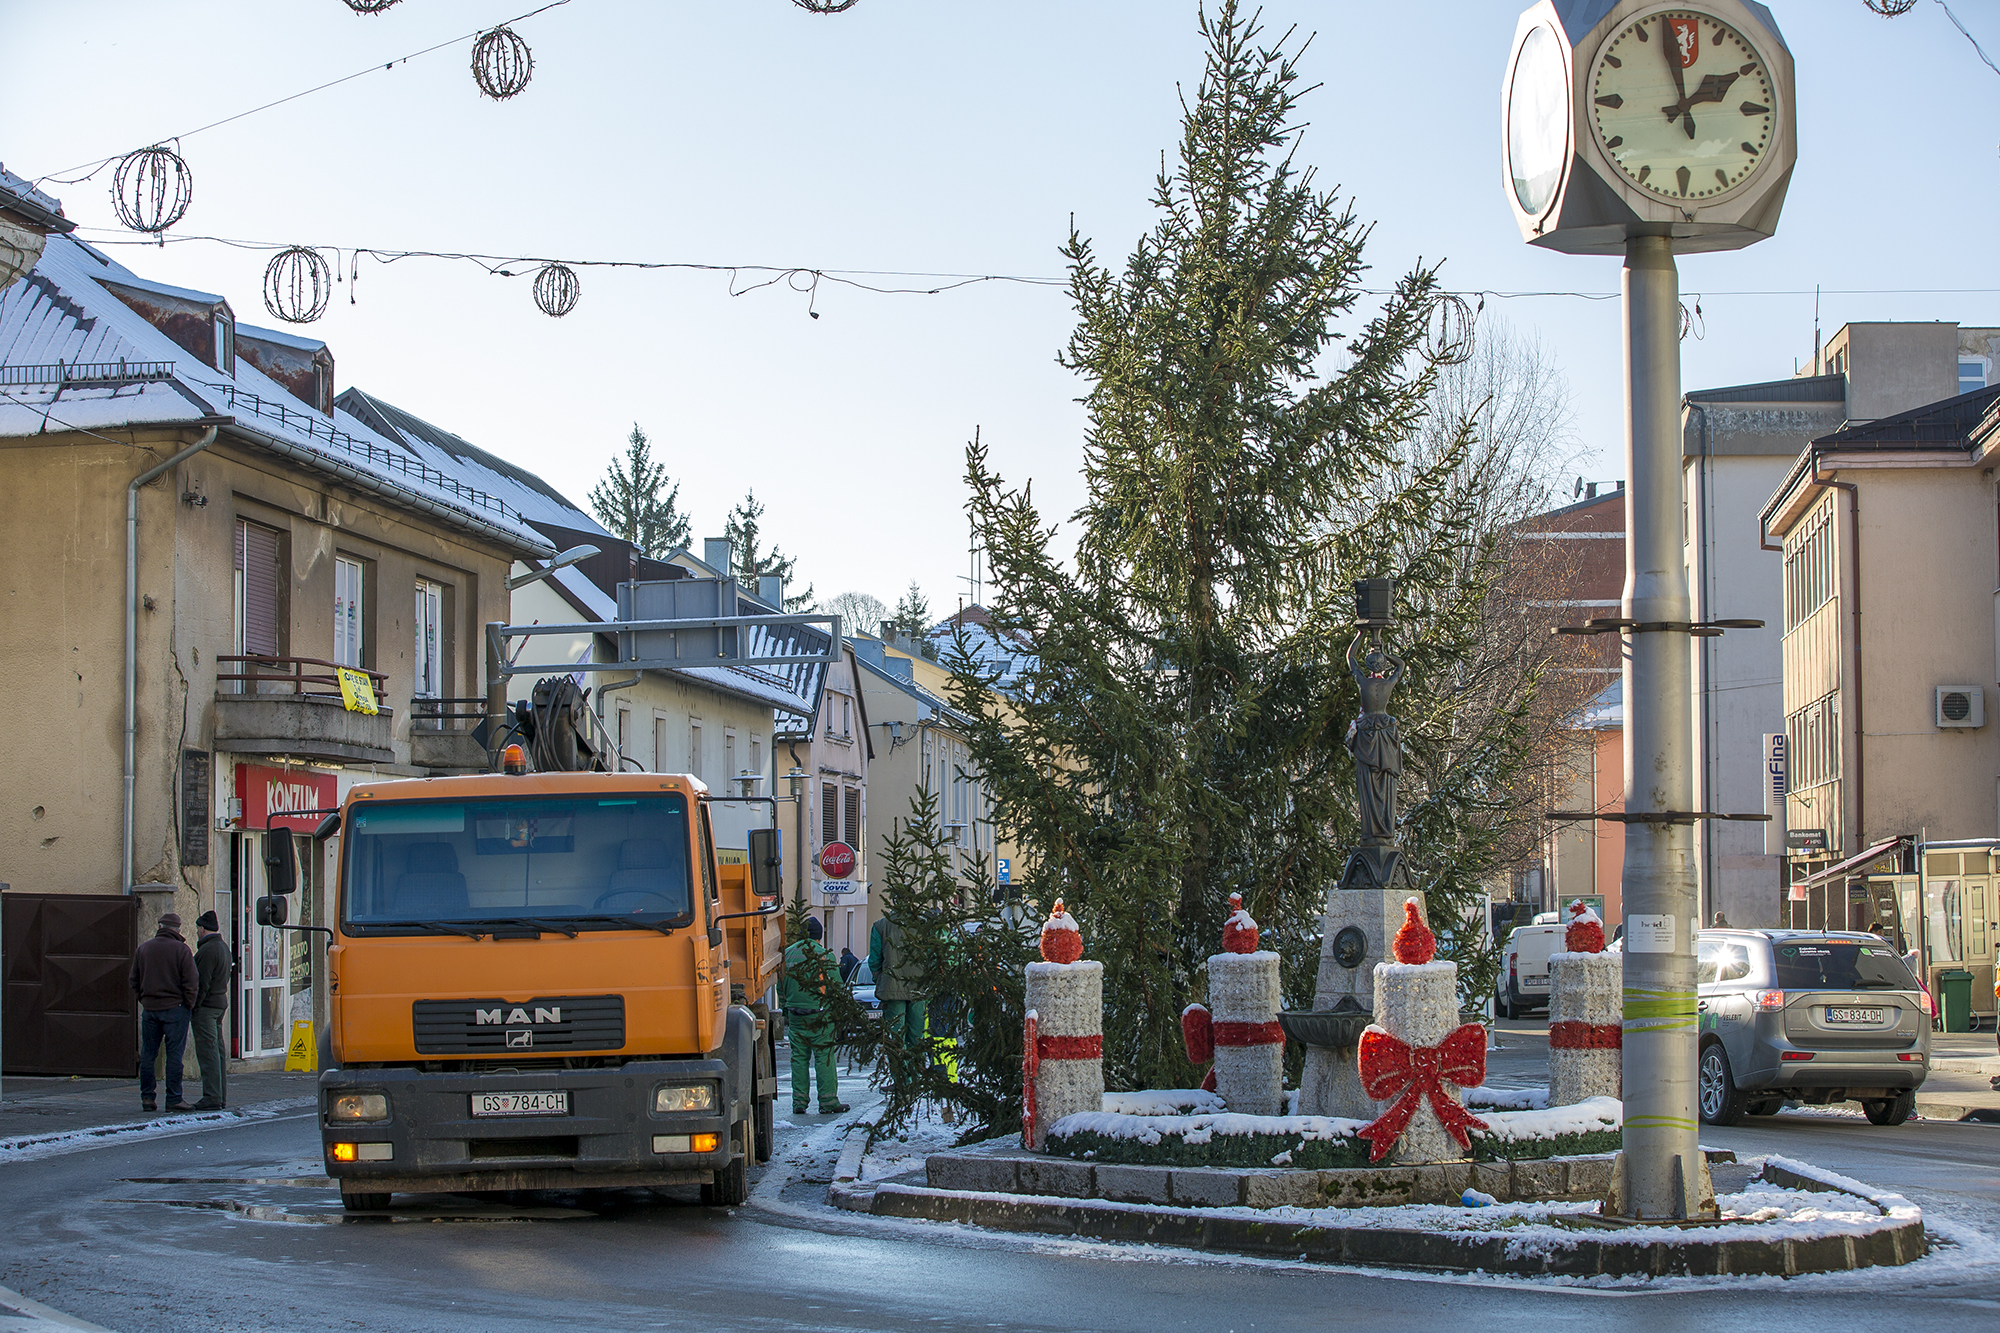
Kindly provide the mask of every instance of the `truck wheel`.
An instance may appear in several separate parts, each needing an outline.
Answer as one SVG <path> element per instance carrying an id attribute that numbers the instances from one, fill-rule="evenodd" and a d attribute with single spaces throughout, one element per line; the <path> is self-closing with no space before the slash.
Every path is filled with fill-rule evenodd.
<path id="1" fill-rule="evenodd" d="M 755 1103 L 755 1141 L 756 1159 L 759 1164 L 767 1163 L 772 1156 L 773 1148 L 775 1094 L 757 1099 Z"/>
<path id="2" fill-rule="evenodd" d="M 1700 1120 L 1720 1127 L 1737 1124 L 1744 1116 L 1747 1099 L 1735 1084 L 1726 1053 L 1719 1042 L 1712 1042 L 1700 1052 L 1698 1067 L 1698 1101 Z"/>
<path id="3" fill-rule="evenodd" d="M 1909 1119 L 1914 1112 L 1914 1090 L 1886 1099 L 1871 1099 L 1862 1103 L 1864 1111 L 1870 1124 L 1891 1127 L 1902 1124 Z"/>
<path id="4" fill-rule="evenodd" d="M 350 1212 L 375 1212 L 387 1210 L 392 1194 L 385 1192 L 352 1192 L 342 1191 L 341 1198 L 344 1209 Z"/>
<path id="5" fill-rule="evenodd" d="M 728 1167 L 715 1173 L 715 1182 L 701 1187 L 702 1203 L 712 1206 L 739 1206 L 747 1202 L 749 1190 L 747 1175 L 748 1165 L 756 1149 L 754 1123 L 754 1117 L 746 1117 L 741 1123 L 744 1152 L 733 1157 Z"/>

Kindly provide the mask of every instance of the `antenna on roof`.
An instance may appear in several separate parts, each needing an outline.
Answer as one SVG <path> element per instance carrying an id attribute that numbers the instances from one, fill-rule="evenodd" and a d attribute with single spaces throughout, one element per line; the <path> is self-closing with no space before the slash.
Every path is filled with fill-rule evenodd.
<path id="1" fill-rule="evenodd" d="M 1821 341 L 1820 320 L 1820 286 L 1816 283 L 1813 325 L 1813 374 L 1817 376 L 1823 372 L 1820 360 Z"/>

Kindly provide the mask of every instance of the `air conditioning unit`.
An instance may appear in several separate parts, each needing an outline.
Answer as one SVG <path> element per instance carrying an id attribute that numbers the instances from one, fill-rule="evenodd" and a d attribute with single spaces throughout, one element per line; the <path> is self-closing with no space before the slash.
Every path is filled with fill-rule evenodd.
<path id="1" fill-rule="evenodd" d="M 1936 686 L 1935 695 L 1935 725 L 1940 728 L 1978 728 L 1984 726 L 1983 692 L 1982 687 L 1971 685 Z"/>

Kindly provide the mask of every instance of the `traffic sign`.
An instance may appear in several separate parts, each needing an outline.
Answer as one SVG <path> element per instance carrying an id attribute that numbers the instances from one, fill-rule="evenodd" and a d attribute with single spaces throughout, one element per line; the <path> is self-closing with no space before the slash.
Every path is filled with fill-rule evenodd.
<path id="1" fill-rule="evenodd" d="M 1009 858 L 998 858 L 996 862 L 997 872 L 997 882 L 1001 885 L 1008 885 L 1011 881 L 1011 864 Z"/>
<path id="2" fill-rule="evenodd" d="M 832 880 L 844 879 L 852 873 L 857 863 L 856 853 L 852 847 L 845 843 L 836 841 L 827 843 L 820 854 L 819 863 L 822 873 Z"/>

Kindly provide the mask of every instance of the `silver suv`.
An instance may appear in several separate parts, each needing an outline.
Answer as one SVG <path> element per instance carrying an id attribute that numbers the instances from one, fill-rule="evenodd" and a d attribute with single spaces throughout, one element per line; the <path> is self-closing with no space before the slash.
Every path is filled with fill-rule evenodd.
<path id="1" fill-rule="evenodd" d="M 1778 930 L 1700 931 L 1696 943 L 1700 1040 L 1698 1098 L 1701 1120 L 1716 1125 L 1733 1125 L 1745 1115 L 1773 1115 L 1788 1099 L 1818 1105 L 1856 1099 L 1873 1125 L 1898 1125 L 1913 1113 L 1915 1092 L 1927 1075 L 1931 1025 L 1930 1002 L 1892 946 L 1872 934 Z"/>

